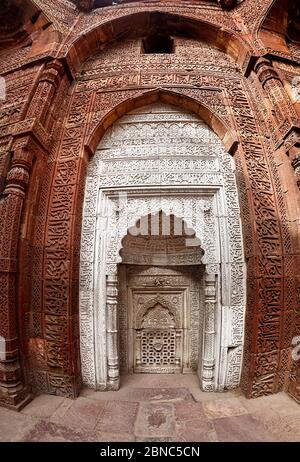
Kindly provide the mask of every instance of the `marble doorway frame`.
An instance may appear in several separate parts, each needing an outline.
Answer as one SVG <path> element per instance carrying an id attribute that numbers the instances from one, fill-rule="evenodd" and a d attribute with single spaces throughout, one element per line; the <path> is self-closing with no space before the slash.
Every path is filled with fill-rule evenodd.
<path id="1" fill-rule="evenodd" d="M 224 191 L 223 185 L 204 187 L 173 187 L 121 189 L 99 189 L 93 196 L 94 215 L 83 224 L 83 233 L 89 231 L 89 258 L 82 252 L 81 264 L 80 309 L 81 353 L 83 371 L 83 382 L 93 388 L 103 390 L 117 390 L 120 384 L 120 371 L 118 353 L 117 302 L 118 287 L 117 266 L 121 262 L 120 251 L 122 247 L 122 239 L 130 227 L 135 225 L 136 221 L 148 212 L 143 205 L 146 198 L 153 202 L 153 209 L 149 213 L 156 213 L 160 210 L 167 214 L 172 213 L 187 222 L 188 226 L 194 229 L 201 242 L 201 227 L 207 226 L 203 221 L 198 223 L 198 229 L 189 221 L 189 217 L 182 216 L 172 203 L 172 196 L 176 204 L 179 200 L 183 202 L 189 197 L 209 200 L 204 214 L 207 218 L 210 214 L 211 224 L 215 229 L 216 242 L 216 255 L 213 256 L 209 246 L 203 242 L 201 246 L 205 252 L 203 262 L 206 266 L 205 285 L 204 345 L 203 354 L 198 372 L 202 389 L 208 391 L 220 391 L 226 388 L 233 388 L 238 385 L 241 366 L 242 344 L 242 335 L 244 319 L 244 307 L 239 307 L 238 320 L 233 319 L 229 296 L 232 290 L 238 290 L 234 285 L 232 278 L 234 263 L 228 256 L 230 252 L 228 240 L 226 234 L 228 217 L 225 210 Z M 238 350 L 238 361 L 233 379 L 228 376 L 229 349 L 233 347 Z M 119 204 L 120 196 L 126 192 L 127 206 L 139 197 L 140 205 L 128 214 L 124 208 L 120 210 Z M 239 345 L 232 345 L 232 321 L 239 324 Z M 172 211 L 166 209 L 161 202 L 161 198 L 169 198 Z M 222 286 L 229 292 L 227 304 L 225 299 L 226 291 L 222 290 Z M 118 221 L 119 229 L 115 226 Z M 214 204 L 214 211 L 210 204 Z M 122 217 L 125 211 L 126 218 Z M 233 357 L 233 363 L 237 361 Z"/>

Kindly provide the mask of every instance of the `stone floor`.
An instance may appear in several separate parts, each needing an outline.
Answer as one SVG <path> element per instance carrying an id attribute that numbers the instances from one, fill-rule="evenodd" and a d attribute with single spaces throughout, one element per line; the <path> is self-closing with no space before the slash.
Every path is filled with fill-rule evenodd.
<path id="1" fill-rule="evenodd" d="M 19 413 L 0 407 L 0 441 L 55 442 L 72 441 L 124 442 L 173 441 L 177 442 L 234 441 L 300 441 L 300 405 L 283 393 L 248 401 L 238 390 L 221 393 L 204 393 L 200 391 L 197 377 L 192 375 L 139 375 L 124 376 L 120 392 L 97 392 L 85 389 L 77 400 L 73 400 L 55 396 L 43 395 L 37 397 Z"/>

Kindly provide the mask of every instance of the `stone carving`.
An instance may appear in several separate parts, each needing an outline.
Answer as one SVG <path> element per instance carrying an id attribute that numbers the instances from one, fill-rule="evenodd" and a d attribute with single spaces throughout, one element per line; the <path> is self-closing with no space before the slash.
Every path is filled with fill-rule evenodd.
<path id="1" fill-rule="evenodd" d="M 203 291 L 203 266 L 188 266 L 168 267 L 162 266 L 158 267 L 152 266 L 122 265 L 119 273 L 120 285 L 118 302 L 119 310 L 120 352 L 120 365 L 123 371 L 134 371 L 134 350 L 141 351 L 139 346 L 132 349 L 132 345 L 137 340 L 133 338 L 130 325 L 137 332 L 138 340 L 142 339 L 139 334 L 145 316 L 158 304 L 168 310 L 170 323 L 176 329 L 177 347 L 177 365 L 168 369 L 162 366 L 155 366 L 155 372 L 186 372 L 197 371 L 199 361 L 201 338 L 201 328 L 203 321 L 204 304 L 201 295 Z M 167 280 L 169 285 L 158 288 L 155 284 L 157 278 Z M 153 372 L 153 368 L 148 368 L 147 372 Z M 128 298 L 128 287 L 131 294 Z M 160 330 L 163 324 L 160 323 Z M 155 330 L 159 329 L 159 325 Z"/>
<path id="2" fill-rule="evenodd" d="M 162 305 L 157 301 L 153 306 L 147 309 L 140 321 L 136 320 L 135 341 L 134 350 L 135 352 L 134 367 L 135 372 L 154 372 L 158 373 L 165 372 L 173 372 L 180 371 L 182 364 L 181 356 L 182 352 L 181 338 L 182 332 L 178 328 L 174 315 L 167 307 Z"/>
<path id="3" fill-rule="evenodd" d="M 117 264 L 123 262 L 120 253 L 124 236 L 142 217 L 162 211 L 167 216 L 174 215 L 185 220 L 188 226 L 193 229 L 204 251 L 202 261 L 207 267 L 207 271 L 216 271 L 216 276 L 223 284 L 217 289 L 221 291 L 225 311 L 232 309 L 235 315 L 234 341 L 241 346 L 243 341 L 243 309 L 234 309 L 245 305 L 243 257 L 238 203 L 232 162 L 217 138 L 204 123 L 193 115 L 157 103 L 129 114 L 108 130 L 89 166 L 86 186 L 81 249 L 80 304 L 82 350 L 81 348 L 83 381 L 93 387 L 105 387 L 107 382 L 106 369 L 104 364 L 98 373 L 94 352 L 95 344 L 98 361 L 102 354 L 102 363 L 106 361 L 103 353 L 108 346 L 101 332 L 105 331 L 105 295 L 99 296 L 102 292 L 106 277 L 112 277 L 117 274 Z M 205 368 L 210 371 L 206 376 L 207 384 L 203 385 L 206 389 L 221 389 L 225 386 L 218 383 L 215 357 L 217 353 L 208 346 L 197 370 L 201 378 Z M 227 383 L 237 387 L 239 381 L 239 374 L 227 378 Z M 219 325 L 215 336 L 220 340 L 221 330 L 229 332 L 231 327 Z M 208 323 L 216 323 L 213 306 Z M 172 264 L 178 265 L 183 264 L 178 255 Z M 174 153 L 170 148 L 175 144 L 182 148 Z M 227 361 L 225 356 L 223 364 L 225 374 Z M 191 150 L 196 143 L 198 150 Z M 207 309 L 214 304 L 207 302 Z M 131 158 L 131 149 L 135 154 Z M 100 378 L 95 383 L 95 376 Z M 175 119 L 179 112 L 179 120 Z M 95 369 L 96 374 L 90 374 Z"/>
<path id="4" fill-rule="evenodd" d="M 299 179 L 299 103 L 291 96 L 292 82 L 299 73 L 300 48 L 291 31 L 298 17 L 283 4 L 280 16 L 274 0 L 252 0 L 241 2 L 234 11 L 226 13 L 216 5 L 203 2 L 168 1 L 133 3 L 97 9 L 88 14 L 80 13 L 69 0 L 41 0 L 18 2 L 11 0 L 21 14 L 12 15 L 0 28 L 1 54 L 0 73 L 6 84 L 5 100 L 0 94 L 0 149 L 1 191 L 0 212 L 2 226 L 0 236 L 0 329 L 5 338 L 9 362 L 1 364 L 1 404 L 19 407 L 29 390 L 22 387 L 18 378 L 27 377 L 34 390 L 71 396 L 78 394 L 80 381 L 78 306 L 79 255 L 82 207 L 88 158 L 107 129 L 117 118 L 140 105 L 160 100 L 195 111 L 216 131 L 235 161 L 247 264 L 247 305 L 242 388 L 248 397 L 277 392 L 285 387 L 299 401 L 299 363 L 292 363 L 289 353 L 291 339 L 300 330 L 297 224 L 299 214 L 296 184 Z M 120 201 L 107 190 L 117 190 L 108 177 L 126 185 L 127 158 L 135 160 L 128 175 L 134 194 L 129 197 L 130 227 L 145 213 L 160 210 L 183 217 L 186 209 L 179 205 L 184 194 L 186 207 L 193 211 L 189 225 L 196 230 L 194 216 L 199 216 L 209 231 L 204 236 L 199 230 L 207 275 L 216 275 L 217 300 L 223 301 L 222 321 L 233 328 L 226 335 L 226 347 L 220 349 L 219 363 L 228 363 L 226 376 L 221 371 L 217 379 L 223 388 L 239 381 L 242 329 L 239 321 L 244 311 L 243 295 L 234 287 L 233 304 L 225 289 L 231 280 L 242 280 L 245 274 L 243 262 L 235 264 L 242 252 L 238 239 L 239 211 L 233 206 L 236 196 L 227 185 L 233 177 L 231 165 L 227 174 L 208 144 L 196 139 L 188 143 L 181 159 L 183 140 L 160 148 L 149 142 L 135 147 L 128 138 L 107 151 L 101 177 L 107 185 L 106 196 L 101 192 L 101 211 L 105 200 L 116 213 Z M 82 262 L 81 285 L 89 288 L 80 293 L 82 320 L 87 337 L 81 341 L 83 369 L 89 383 L 100 383 L 99 377 L 113 378 L 118 365 L 114 329 L 105 322 L 106 333 L 101 332 L 105 354 L 109 343 L 109 364 L 90 362 L 90 342 L 99 318 L 91 319 L 93 312 L 94 268 L 90 266 L 96 252 L 90 244 L 97 202 L 89 201 L 85 215 L 83 249 L 88 258 Z M 105 265 L 111 279 L 101 286 L 96 282 L 97 295 L 110 290 L 111 297 L 105 307 L 114 322 L 116 254 L 114 248 L 123 249 L 121 236 L 110 236 L 109 260 Z M 149 55 L 142 53 L 141 38 L 163 27 L 174 38 L 174 54 Z M 176 138 L 178 121 L 197 132 L 197 118 L 179 111 L 159 114 L 161 119 Z M 155 287 L 171 287 L 177 276 L 164 273 L 148 276 Z M 157 183 L 152 199 L 143 204 L 138 195 L 151 188 L 151 174 Z M 137 112 L 132 133 L 143 123 L 152 129 L 150 121 Z M 228 248 L 224 274 L 220 270 L 220 262 L 214 255 Z M 163 180 L 173 185 L 166 194 L 162 209 L 160 184 Z M 13 154 L 21 150 L 33 158 L 32 165 Z M 200 293 L 191 288 L 192 306 L 198 307 Z M 93 182 L 89 171 L 90 194 L 97 194 L 100 185 Z M 196 368 L 203 351 L 199 355 L 192 351 L 191 360 Z M 167 132 L 161 126 L 154 134 L 162 140 Z M 18 362 L 18 348 L 28 361 Z M 199 336 L 191 332 L 194 344 L 199 344 Z M 217 213 L 219 245 L 215 239 Z M 125 236 L 128 230 L 123 214 L 122 219 Z M 142 157 L 146 168 L 138 169 Z M 202 189 L 195 193 L 195 181 Z M 20 331 L 24 341 L 16 341 Z M 179 129 L 186 136 L 189 130 Z"/>

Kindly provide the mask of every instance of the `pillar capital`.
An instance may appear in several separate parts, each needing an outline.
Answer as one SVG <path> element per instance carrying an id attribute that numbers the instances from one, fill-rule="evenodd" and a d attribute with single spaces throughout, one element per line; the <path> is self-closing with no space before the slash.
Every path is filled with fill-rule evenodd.
<path id="1" fill-rule="evenodd" d="M 276 80 L 282 83 L 280 78 L 277 72 L 273 67 L 272 63 L 268 58 L 264 57 L 259 57 L 261 58 L 258 58 L 253 68 L 254 71 L 257 75 L 259 80 L 262 84 L 263 88 L 267 82 L 267 81 L 272 80 Z"/>

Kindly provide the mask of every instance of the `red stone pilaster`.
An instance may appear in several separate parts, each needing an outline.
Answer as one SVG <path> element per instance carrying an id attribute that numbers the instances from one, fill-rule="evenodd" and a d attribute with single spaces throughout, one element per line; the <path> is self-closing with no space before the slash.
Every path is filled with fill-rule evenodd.
<path id="1" fill-rule="evenodd" d="M 27 148 L 27 139 L 17 140 L 13 148 L 13 155 L 11 167 L 8 173 L 6 185 L 0 204 L 1 222 L 0 260 L 1 264 L 0 271 L 1 297 L 0 328 L 0 334 L 2 338 L 2 354 L 0 358 L 0 403 L 17 409 L 23 406 L 30 398 L 30 392 L 24 382 L 24 377 L 21 370 L 18 335 L 18 323 L 16 306 L 17 288 L 16 280 L 18 245 L 22 209 L 29 180 L 29 174 L 33 158 L 32 154 Z"/>

